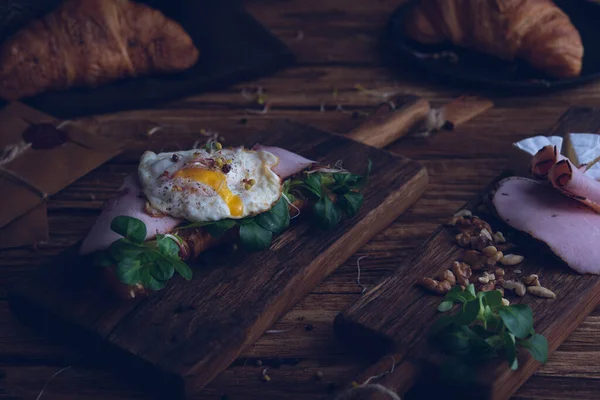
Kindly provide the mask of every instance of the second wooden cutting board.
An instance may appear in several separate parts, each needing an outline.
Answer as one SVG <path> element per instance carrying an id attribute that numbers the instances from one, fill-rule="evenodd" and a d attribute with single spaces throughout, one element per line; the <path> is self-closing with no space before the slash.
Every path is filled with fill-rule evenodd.
<path id="1" fill-rule="evenodd" d="M 103 290 L 89 259 L 77 257 L 77 248 L 73 248 L 62 257 L 16 285 L 11 292 L 10 299 L 13 309 L 22 319 L 40 327 L 48 334 L 57 334 L 71 342 L 76 342 L 109 358 L 112 365 L 128 369 L 127 376 L 136 376 L 147 384 L 158 384 L 166 389 L 170 399 L 196 394 L 289 309 L 372 237 L 387 226 L 421 196 L 427 184 L 427 172 L 422 166 L 406 158 L 301 124 L 282 121 L 266 131 L 244 138 L 243 142 L 227 144 L 251 146 L 256 143 L 283 147 L 312 159 L 331 164 L 342 159 L 345 168 L 356 173 L 365 173 L 369 159 L 373 164 L 372 174 L 364 191 L 365 199 L 360 213 L 355 218 L 343 221 L 336 229 L 328 231 L 315 228 L 307 214 L 295 219 L 290 229 L 275 239 L 270 250 L 256 253 L 233 252 L 228 248 L 215 249 L 203 255 L 194 266 L 194 278 L 190 283 L 176 278 L 164 289 L 146 298 L 128 302 L 117 301 Z M 392 141 L 416 119 L 422 118 L 429 109 L 427 102 L 417 101 L 409 104 L 391 118 L 381 116 L 371 121 L 368 129 L 364 128 L 350 134 L 351 138 L 360 133 L 366 142 L 375 139 L 382 146 Z"/>
<path id="2" fill-rule="evenodd" d="M 360 384 L 370 377 L 382 374 L 381 379 L 375 381 L 402 395 L 409 390 L 420 376 L 426 375 L 427 389 L 417 399 L 441 398 L 465 400 L 469 399 L 506 400 L 541 366 L 526 350 L 519 353 L 519 369 L 511 372 L 507 362 L 491 362 L 479 370 L 478 382 L 467 387 L 430 384 L 441 360 L 440 355 L 427 338 L 427 334 L 432 324 L 439 316 L 437 309 L 442 297 L 432 295 L 416 285 L 421 278 L 434 276 L 451 266 L 453 261 L 460 258 L 462 251 L 455 243 L 454 237 L 457 232 L 451 227 L 441 226 L 397 268 L 397 272 L 366 293 L 354 304 L 337 316 L 335 323 L 336 333 L 354 348 L 359 347 L 372 355 L 382 355 L 381 360 L 362 374 L 357 380 Z M 519 254 L 525 255 L 526 261 L 516 267 L 506 267 L 506 279 L 519 279 L 530 274 L 538 274 L 542 285 L 556 292 L 556 299 L 543 299 L 531 296 L 519 297 L 507 295 L 511 302 L 529 304 L 533 310 L 535 331 L 547 337 L 551 354 L 600 302 L 600 277 L 593 275 L 580 275 L 530 241 L 517 242 Z M 600 132 L 600 111 L 588 108 L 571 108 L 546 135 L 561 135 L 571 132 Z M 499 221 L 485 218 L 492 226 L 505 233 L 511 230 Z M 478 198 L 465 207 L 474 211 L 480 202 Z"/>

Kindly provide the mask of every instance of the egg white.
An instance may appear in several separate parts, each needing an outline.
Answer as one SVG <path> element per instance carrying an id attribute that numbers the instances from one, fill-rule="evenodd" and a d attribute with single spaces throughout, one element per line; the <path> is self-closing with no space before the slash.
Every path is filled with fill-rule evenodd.
<path id="1" fill-rule="evenodd" d="M 240 148 L 208 152 L 200 149 L 176 152 L 156 153 L 148 151 L 143 154 L 139 164 L 138 171 L 141 185 L 148 201 L 154 208 L 166 214 L 193 222 L 217 221 L 228 218 L 238 219 L 268 211 L 280 198 L 282 190 L 281 178 L 271 170 L 279 163 L 279 158 L 267 151 L 254 151 Z M 217 158 L 230 160 L 230 171 L 224 174 L 222 169 L 211 165 L 210 160 Z M 246 189 L 245 185 L 251 178 L 255 182 L 250 189 Z M 210 182 L 219 189 L 212 188 Z M 215 179 L 210 180 L 207 176 Z"/>

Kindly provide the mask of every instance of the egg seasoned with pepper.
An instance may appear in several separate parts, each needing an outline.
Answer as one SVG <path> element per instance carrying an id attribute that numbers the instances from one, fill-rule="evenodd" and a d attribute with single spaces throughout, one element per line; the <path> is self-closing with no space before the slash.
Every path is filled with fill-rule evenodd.
<path id="1" fill-rule="evenodd" d="M 280 198 L 282 191 L 282 180 L 272 170 L 279 162 L 279 158 L 267 151 L 254 151 L 241 148 L 208 151 L 201 149 L 176 152 L 156 153 L 148 151 L 142 155 L 138 169 L 140 181 L 149 204 L 155 209 L 166 214 L 193 222 L 216 221 L 228 218 L 238 219 L 268 211 Z"/>

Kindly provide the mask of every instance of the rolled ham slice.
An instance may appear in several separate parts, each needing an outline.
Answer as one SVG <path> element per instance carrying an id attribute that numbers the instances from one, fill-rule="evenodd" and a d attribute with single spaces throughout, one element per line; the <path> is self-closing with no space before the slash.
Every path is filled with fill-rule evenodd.
<path id="1" fill-rule="evenodd" d="M 557 147 L 558 146 L 549 145 L 540 149 L 534 156 L 531 162 L 531 175 L 538 179 L 545 179 L 553 166 L 559 161 L 566 159 L 563 155 L 561 155 Z"/>
<path id="2" fill-rule="evenodd" d="M 253 150 L 259 151 L 261 150 L 269 152 L 273 154 L 279 158 L 279 163 L 272 169 L 282 180 L 297 173 L 315 164 L 315 161 L 310 160 L 290 151 L 277 147 L 258 145 L 253 146 Z"/>
<path id="3" fill-rule="evenodd" d="M 499 217 L 510 226 L 531 236 L 547 244 L 549 248 L 569 266 L 576 271 L 580 273 L 600 274 L 600 215 L 549 186 L 531 179 L 519 177 L 511 177 L 500 182 L 492 197 L 492 202 Z"/>
<path id="4" fill-rule="evenodd" d="M 91 230 L 83 241 L 80 250 L 80 254 L 84 255 L 109 248 L 108 247 L 115 241 L 122 237 L 111 230 L 110 227 L 112 220 L 117 216 L 129 216 L 139 219 L 145 223 L 147 230 L 146 240 L 152 239 L 158 234 L 165 234 L 174 230 L 182 221 L 182 220 L 166 216 L 154 217 L 150 215 L 145 211 L 146 201 L 136 172 L 126 177 L 124 182 L 120 189 L 120 195 L 106 202 L 100 215 Z"/>
<path id="5" fill-rule="evenodd" d="M 555 164 L 550 170 L 548 175 L 548 179 L 553 186 L 563 193 L 581 202 L 600 214 L 600 182 L 586 175 L 584 169 L 575 167 L 567 158 Z"/>

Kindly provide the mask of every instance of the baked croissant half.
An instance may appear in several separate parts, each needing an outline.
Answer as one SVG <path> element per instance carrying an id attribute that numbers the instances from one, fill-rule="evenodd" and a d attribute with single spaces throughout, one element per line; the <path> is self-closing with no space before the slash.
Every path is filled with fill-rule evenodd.
<path id="1" fill-rule="evenodd" d="M 580 35 L 566 14 L 550 0 L 416 0 L 405 16 L 404 27 L 408 35 L 413 39 L 424 44 L 437 44 L 449 41 L 455 45 L 473 49 L 506 60 L 523 59 L 535 68 L 554 78 L 570 78 L 580 76 L 584 51 Z"/>
<path id="2" fill-rule="evenodd" d="M 166 17 L 160 12 L 145 5 L 125 0 L 66 0 L 57 9 L 38 20 L 33 20 L 5 42 L 0 50 L 0 97 L 11 100 L 27 97 L 49 90 L 62 90 L 74 87 L 96 87 L 121 78 L 141 76 L 153 73 L 169 73 L 187 69 L 197 62 L 199 52 L 190 37 L 178 23 Z"/>

